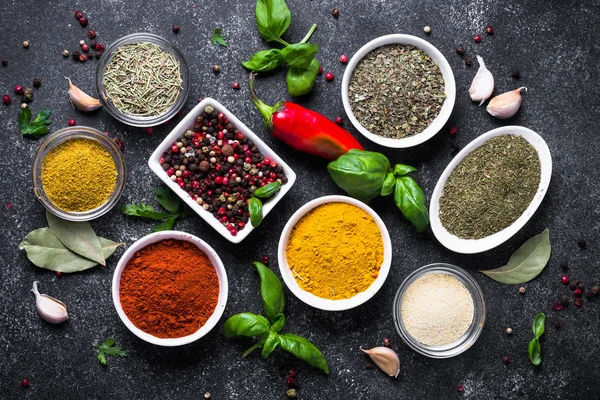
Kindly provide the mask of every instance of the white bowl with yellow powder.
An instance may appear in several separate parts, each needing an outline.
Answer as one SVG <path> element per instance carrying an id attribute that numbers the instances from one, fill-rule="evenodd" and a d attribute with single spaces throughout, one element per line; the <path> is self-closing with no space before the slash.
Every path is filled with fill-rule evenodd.
<path id="1" fill-rule="evenodd" d="M 358 306 L 372 298 L 383 285 L 389 273 L 392 257 L 390 236 L 381 218 L 367 205 L 351 197 L 334 195 L 321 197 L 311 201 L 296 211 L 286 224 L 279 241 L 278 258 L 281 275 L 287 286 L 294 295 L 307 304 L 319 309 L 331 311 L 347 310 Z"/>
<path id="2" fill-rule="evenodd" d="M 467 350 L 476 342 L 482 331 L 486 316 L 485 301 L 480 287 L 471 275 L 461 268 L 445 263 L 436 263 L 419 268 L 408 276 L 401 285 L 395 296 L 393 314 L 395 325 L 400 335 L 406 344 L 418 353 L 434 358 L 447 358 L 455 356 Z"/>

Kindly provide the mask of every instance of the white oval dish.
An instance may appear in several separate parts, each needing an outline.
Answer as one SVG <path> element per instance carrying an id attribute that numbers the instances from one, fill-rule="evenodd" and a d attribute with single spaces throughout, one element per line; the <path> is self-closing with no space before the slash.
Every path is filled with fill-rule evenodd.
<path id="1" fill-rule="evenodd" d="M 406 148 L 418 145 L 428 140 L 437 134 L 449 119 L 455 103 L 456 93 L 455 79 L 451 68 L 447 60 L 437 48 L 428 42 L 415 36 L 403 34 L 393 34 L 379 37 L 365 44 L 353 55 L 346 68 L 341 85 L 343 106 L 348 117 L 356 129 L 364 136 L 370 140 L 385 147 L 396 148 Z M 446 98 L 438 115 L 425 130 L 415 135 L 401 139 L 387 138 L 372 133 L 360 124 L 353 114 L 348 95 L 349 84 L 355 68 L 360 61 L 371 51 L 379 47 L 392 44 L 411 45 L 425 52 L 439 66 L 444 79 Z"/>
<path id="2" fill-rule="evenodd" d="M 317 198 L 309 202 L 296 211 L 288 221 L 285 226 L 281 235 L 278 248 L 278 259 L 280 272 L 286 285 L 295 296 L 305 303 L 316 308 L 329 311 L 340 311 L 350 309 L 359 306 L 374 296 L 383 285 L 388 275 L 390 269 L 392 254 L 392 247 L 390 237 L 387 229 L 381 218 L 367 205 L 357 200 L 350 197 L 337 195 L 330 195 Z M 356 295 L 353 298 L 337 300 L 321 298 L 300 288 L 289 267 L 286 255 L 286 247 L 293 228 L 303 216 L 313 209 L 323 204 L 336 202 L 347 203 L 358 207 L 363 210 L 373 218 L 381 232 L 384 248 L 384 257 L 378 276 L 367 290 Z"/>
<path id="3" fill-rule="evenodd" d="M 232 236 L 224 225 L 208 211 L 198 204 L 166 174 L 161 165 L 160 160 L 166 150 L 179 138 L 183 136 L 186 131 L 193 128 L 196 121 L 196 117 L 201 114 L 206 106 L 212 106 L 216 110 L 223 112 L 229 120 L 242 134 L 253 142 L 264 156 L 269 158 L 282 167 L 288 182 L 281 186 L 280 191 L 263 204 L 263 218 L 266 218 L 268 214 L 291 188 L 296 180 L 296 175 L 292 169 L 270 148 L 253 132 L 233 114 L 219 102 L 211 98 L 205 98 L 190 111 L 159 145 L 149 158 L 148 163 L 151 170 L 176 194 L 194 211 L 220 234 L 232 243 L 239 243 L 247 237 L 254 228 L 249 221 L 243 229 L 239 231 L 236 236 Z"/>
<path id="4" fill-rule="evenodd" d="M 120 318 L 127 328 L 134 334 L 146 342 L 161 346 L 171 347 L 185 345 L 193 342 L 201 338 L 210 332 L 221 318 L 225 309 L 228 296 L 228 281 L 225 269 L 221 260 L 212 247 L 202 240 L 195 236 L 181 231 L 163 231 L 150 234 L 139 239 L 130 246 L 121 257 L 115 269 L 112 284 L 112 291 L 113 303 Z M 219 292 L 218 301 L 215 310 L 202 327 L 197 331 L 190 335 L 178 338 L 159 338 L 145 332 L 135 326 L 129 319 L 123 310 L 120 301 L 120 281 L 121 275 L 127 264 L 136 252 L 151 244 L 167 239 L 171 239 L 187 241 L 195 245 L 208 256 L 216 271 L 219 283 Z"/>
<path id="5" fill-rule="evenodd" d="M 532 216 L 540 205 L 547 191 L 551 179 L 552 169 L 552 161 L 550 151 L 546 143 L 542 137 L 531 129 L 519 126 L 505 126 L 488 131 L 471 142 L 458 153 L 445 169 L 438 181 L 431 197 L 429 213 L 432 230 L 439 242 L 447 248 L 457 253 L 472 254 L 483 252 L 491 249 L 505 242 L 520 230 Z M 482 145 L 489 139 L 504 134 L 509 134 L 521 136 L 535 148 L 540 158 L 541 170 L 540 184 L 532 201 L 520 217 L 508 227 L 492 235 L 479 239 L 466 239 L 460 238 L 448 232 L 439 219 L 439 200 L 446 182 L 452 171 L 469 153 Z"/>

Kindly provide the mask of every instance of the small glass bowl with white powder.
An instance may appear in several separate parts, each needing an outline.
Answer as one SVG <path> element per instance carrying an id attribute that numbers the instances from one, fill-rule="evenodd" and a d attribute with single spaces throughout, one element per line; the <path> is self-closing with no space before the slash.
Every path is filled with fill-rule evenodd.
<path id="1" fill-rule="evenodd" d="M 401 285 L 395 296 L 393 314 L 395 325 L 404 342 L 416 352 L 432 358 L 447 358 L 455 356 L 465 351 L 472 346 L 481 334 L 485 320 L 485 303 L 481 288 L 471 275 L 461 268 L 445 263 L 436 263 L 419 268 L 408 276 Z"/>

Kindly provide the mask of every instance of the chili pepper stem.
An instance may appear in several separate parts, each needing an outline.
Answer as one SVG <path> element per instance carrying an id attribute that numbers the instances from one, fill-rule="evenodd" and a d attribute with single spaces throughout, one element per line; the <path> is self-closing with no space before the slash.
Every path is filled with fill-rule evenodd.
<path id="1" fill-rule="evenodd" d="M 301 41 L 300 43 L 304 43 L 308 42 L 308 41 L 316 29 L 317 28 L 317 24 L 313 24 L 312 26 L 306 35 Z"/>
<path id="2" fill-rule="evenodd" d="M 249 87 L 252 100 L 260 112 L 263 117 L 265 125 L 269 131 L 273 130 L 272 116 L 283 107 L 283 102 L 277 102 L 274 106 L 270 106 L 266 104 L 261 100 L 257 96 L 255 92 L 254 85 L 254 80 L 256 73 L 252 72 L 249 76 Z"/>

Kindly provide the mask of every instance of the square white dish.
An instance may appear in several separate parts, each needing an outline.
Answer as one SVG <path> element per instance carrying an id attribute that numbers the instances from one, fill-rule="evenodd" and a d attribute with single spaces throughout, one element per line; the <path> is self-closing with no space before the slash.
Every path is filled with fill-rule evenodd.
<path id="1" fill-rule="evenodd" d="M 189 196 L 187 192 L 180 188 L 178 184 L 172 181 L 163 169 L 160 163 L 160 159 L 164 153 L 178 138 L 182 137 L 187 130 L 193 129 L 197 116 L 201 114 L 206 106 L 212 106 L 216 110 L 224 113 L 229 120 L 242 134 L 253 142 L 264 156 L 271 159 L 281 166 L 285 175 L 288 179 L 287 183 L 281 186 L 281 190 L 263 204 L 263 218 L 265 218 L 276 205 L 291 188 L 296 180 L 296 175 L 288 165 L 252 131 L 224 106 L 214 99 L 210 98 L 205 98 L 189 112 L 159 145 L 149 158 L 148 163 L 151 170 L 194 211 L 226 239 L 233 243 L 239 243 L 247 237 L 254 228 L 249 221 L 243 229 L 238 232 L 236 236 L 231 235 L 227 228 L 210 212 L 206 210 Z"/>

